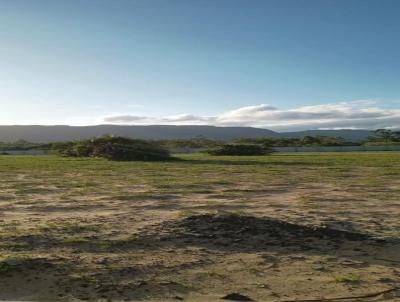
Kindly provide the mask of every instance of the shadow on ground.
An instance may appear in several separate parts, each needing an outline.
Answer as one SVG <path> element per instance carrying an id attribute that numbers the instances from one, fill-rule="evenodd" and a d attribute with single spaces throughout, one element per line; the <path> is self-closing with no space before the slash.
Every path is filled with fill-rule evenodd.
<path id="1" fill-rule="evenodd" d="M 258 252 L 267 250 L 273 247 L 296 247 L 302 250 L 309 250 L 323 246 L 330 246 L 337 247 L 338 245 L 348 241 L 369 241 L 373 239 L 366 234 L 334 229 L 326 227 L 318 227 L 306 226 L 290 223 L 280 220 L 270 218 L 239 215 L 235 214 L 205 214 L 190 216 L 178 221 L 164 223 L 156 232 L 152 231 L 150 236 L 154 236 L 160 242 L 170 242 L 177 245 L 186 244 L 198 245 L 213 249 L 229 250 L 235 252 Z M 154 241 L 154 238 L 147 237 L 147 241 Z"/>
<path id="2" fill-rule="evenodd" d="M 32 294 L 36 299 L 67 300 L 72 297 L 84 300 L 94 300 L 101 299 L 122 300 L 132 296 L 137 300 L 184 295 L 194 290 L 176 282 L 160 280 L 160 276 L 170 276 L 182 274 L 186 269 L 190 270 L 212 264 L 207 256 L 199 253 L 197 261 L 180 263 L 169 251 L 184 250 L 189 247 L 196 247 L 219 254 L 278 252 L 281 255 L 309 255 L 332 256 L 351 254 L 352 261 L 358 261 L 364 265 L 377 264 L 400 269 L 400 260 L 389 261 L 370 257 L 366 260 L 366 252 L 379 248 L 381 255 L 386 255 L 385 250 L 399 249 L 399 244 L 373 238 L 367 234 L 324 227 L 304 226 L 266 217 L 259 217 L 230 214 L 205 214 L 190 216 L 177 220 L 146 227 L 138 235 L 127 240 L 106 240 L 93 236 L 81 241 L 71 242 L 58 239 L 50 234 L 38 236 L 19 237 L 19 243 L 29 244 L 32 249 L 71 249 L 76 257 L 61 259 L 10 259 L 0 262 L 0 270 L 5 278 L 0 286 L 0 299 L 22 299 Z M 136 251 L 145 255 L 158 255 L 162 261 L 151 264 L 123 263 L 123 256 Z M 17 296 L 12 284 L 29 284 Z M 46 296 L 34 296 L 37 286 L 46 288 Z M 96 256 L 91 262 L 79 257 L 80 253 Z M 113 262 L 109 255 L 122 255 Z"/>

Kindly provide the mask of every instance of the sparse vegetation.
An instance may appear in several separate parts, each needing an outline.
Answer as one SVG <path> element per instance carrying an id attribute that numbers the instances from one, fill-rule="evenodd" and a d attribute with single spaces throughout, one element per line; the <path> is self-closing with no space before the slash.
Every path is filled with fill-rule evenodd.
<path id="1" fill-rule="evenodd" d="M 349 283 L 353 284 L 360 283 L 362 280 L 360 275 L 358 274 L 353 273 L 353 274 L 346 275 L 342 276 L 337 276 L 335 279 L 336 282 L 343 283 Z"/>
<path id="2" fill-rule="evenodd" d="M 49 223 L 41 225 L 38 226 L 38 229 L 44 232 L 57 231 L 63 232 L 66 233 L 76 233 L 96 229 L 92 226 L 83 225 L 75 222 L 67 222 L 59 223 L 49 222 Z"/>

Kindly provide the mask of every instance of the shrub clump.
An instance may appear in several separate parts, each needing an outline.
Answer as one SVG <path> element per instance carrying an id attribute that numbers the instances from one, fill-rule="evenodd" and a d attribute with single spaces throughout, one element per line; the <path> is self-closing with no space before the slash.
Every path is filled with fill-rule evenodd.
<path id="1" fill-rule="evenodd" d="M 218 147 L 218 148 L 207 150 L 206 152 L 212 155 L 223 155 L 244 156 L 265 155 L 269 154 L 273 152 L 270 148 L 265 147 L 261 145 L 253 144 L 225 144 Z"/>
<path id="2" fill-rule="evenodd" d="M 108 136 L 92 139 L 66 143 L 58 145 L 57 152 L 65 156 L 82 157 L 99 157 L 117 161 L 159 161 L 171 159 L 169 151 L 152 142 L 138 139 L 133 139 L 122 137 L 117 137 Z"/>

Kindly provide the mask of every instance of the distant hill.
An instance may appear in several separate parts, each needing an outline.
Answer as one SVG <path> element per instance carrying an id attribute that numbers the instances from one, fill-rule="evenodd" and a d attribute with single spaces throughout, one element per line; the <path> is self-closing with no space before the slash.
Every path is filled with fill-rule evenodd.
<path id="1" fill-rule="evenodd" d="M 203 126 L 174 126 L 166 125 L 134 126 L 101 125 L 95 126 L 0 126 L 0 141 L 7 142 L 12 142 L 21 139 L 33 142 L 44 142 L 63 141 L 81 139 L 104 135 L 104 134 L 123 136 L 134 138 L 147 139 L 186 139 L 201 136 L 214 139 L 228 140 L 241 137 L 248 137 L 279 136 L 279 134 L 270 130 L 257 128 L 245 127 L 225 127 Z"/>
<path id="2" fill-rule="evenodd" d="M 0 141 L 7 142 L 13 142 L 21 139 L 32 142 L 44 142 L 64 141 L 81 139 L 99 136 L 108 134 L 143 139 L 187 139 L 201 136 L 212 139 L 229 140 L 242 137 L 247 137 L 251 138 L 260 137 L 291 137 L 296 138 L 308 135 L 313 136 L 319 135 L 324 136 L 339 136 L 354 141 L 366 139 L 371 132 L 368 130 L 311 130 L 305 131 L 280 133 L 265 129 L 249 127 L 226 127 L 204 126 L 181 126 L 161 125 L 139 126 L 102 125 L 92 126 L 23 126 L 15 125 L 17 126 L 0 126 Z"/>
<path id="3" fill-rule="evenodd" d="M 344 129 L 342 130 L 310 130 L 294 132 L 291 132 L 279 133 L 283 136 L 293 138 L 301 138 L 305 136 L 322 136 L 337 137 L 341 137 L 349 141 L 358 141 L 367 139 L 370 134 L 371 136 L 371 130 L 358 130 Z"/>

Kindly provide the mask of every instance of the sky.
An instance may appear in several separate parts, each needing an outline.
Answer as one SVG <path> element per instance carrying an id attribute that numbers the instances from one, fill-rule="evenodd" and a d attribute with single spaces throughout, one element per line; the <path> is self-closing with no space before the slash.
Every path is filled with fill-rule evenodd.
<path id="1" fill-rule="evenodd" d="M 80 125 L 109 124 L 177 124 L 231 126 L 254 126 L 280 131 L 351 128 L 355 129 L 400 128 L 400 1 L 393 0 L 129 0 L 0 0 L 0 125 L 25 124 L 57 124 Z"/>

